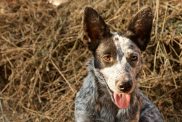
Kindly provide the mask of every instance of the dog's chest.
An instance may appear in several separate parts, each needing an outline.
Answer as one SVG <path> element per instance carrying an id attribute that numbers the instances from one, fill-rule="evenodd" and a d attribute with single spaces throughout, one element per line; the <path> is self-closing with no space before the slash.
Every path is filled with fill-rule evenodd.
<path id="1" fill-rule="evenodd" d="M 116 119 L 117 111 L 115 107 L 112 103 L 107 101 L 107 100 L 103 101 L 96 102 L 95 107 L 95 113 L 94 111 L 95 115 L 94 113 L 95 117 L 95 121 L 98 122 L 103 122 L 103 121 L 105 122 L 105 120 L 108 120 L 108 122 L 117 122 L 115 121 Z"/>
<path id="2" fill-rule="evenodd" d="M 111 99 L 105 98 L 105 94 L 104 96 L 100 97 L 99 101 L 101 102 L 96 102 L 95 105 L 95 113 L 94 111 L 95 122 L 132 122 L 130 121 L 134 122 L 136 121 L 132 121 L 131 117 L 127 112 L 127 110 L 125 111 L 118 109 L 114 104 Z"/>
<path id="3" fill-rule="evenodd" d="M 106 106 L 102 108 L 101 109 L 98 113 L 98 110 L 95 115 L 95 122 L 131 122 L 131 120 L 132 119 L 128 117 L 127 114 L 125 114 L 121 115 L 119 111 L 120 110 L 117 110 L 110 106 Z M 132 122 L 136 122 L 134 121 L 132 121 Z"/>

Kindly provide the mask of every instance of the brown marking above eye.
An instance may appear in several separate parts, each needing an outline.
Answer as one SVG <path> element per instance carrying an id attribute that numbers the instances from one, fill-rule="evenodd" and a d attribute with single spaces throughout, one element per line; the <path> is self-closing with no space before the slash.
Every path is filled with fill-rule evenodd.
<path id="1" fill-rule="evenodd" d="M 102 58 L 105 62 L 109 63 L 113 62 L 113 56 L 112 58 L 111 54 L 104 54 L 106 55 L 102 56 Z"/>

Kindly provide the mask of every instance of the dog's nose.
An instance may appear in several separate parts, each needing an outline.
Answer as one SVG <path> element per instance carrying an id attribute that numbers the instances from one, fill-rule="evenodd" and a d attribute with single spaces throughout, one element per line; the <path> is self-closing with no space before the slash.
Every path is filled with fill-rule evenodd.
<path id="1" fill-rule="evenodd" d="M 132 86 L 132 80 L 128 80 L 128 81 L 123 82 L 118 85 L 120 86 L 118 86 L 120 91 L 125 92 L 129 92 L 131 90 Z"/>

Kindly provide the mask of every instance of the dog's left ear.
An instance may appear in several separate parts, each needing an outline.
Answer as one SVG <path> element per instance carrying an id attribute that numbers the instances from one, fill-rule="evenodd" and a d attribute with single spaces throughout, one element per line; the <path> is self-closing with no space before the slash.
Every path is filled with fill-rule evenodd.
<path id="1" fill-rule="evenodd" d="M 126 35 L 129 38 L 143 51 L 145 50 L 148 43 L 150 39 L 150 37 L 152 26 L 153 16 L 152 11 L 150 7 L 146 7 L 146 8 L 141 9 L 132 19 L 129 24 L 128 29 Z"/>

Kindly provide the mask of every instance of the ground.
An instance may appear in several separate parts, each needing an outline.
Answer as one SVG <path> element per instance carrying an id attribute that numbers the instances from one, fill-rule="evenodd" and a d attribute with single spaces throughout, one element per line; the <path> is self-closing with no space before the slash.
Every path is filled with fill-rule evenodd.
<path id="1" fill-rule="evenodd" d="M 154 15 L 152 37 L 147 49 L 143 54 L 143 58 L 144 64 L 141 72 L 140 83 L 140 87 L 158 107 L 165 117 L 165 121 L 174 122 L 178 122 L 182 121 L 182 64 L 182 2 L 179 0 L 131 0 L 74 0 L 67 0 L 57 7 L 44 0 L 1 0 L 0 3 L 0 121 L 9 122 L 73 122 L 74 118 L 74 98 L 76 93 L 79 88 L 86 73 L 86 68 L 85 64 L 91 55 L 87 49 L 83 40 L 82 19 L 84 6 L 90 6 L 96 9 L 104 18 L 112 31 L 117 31 L 124 32 L 131 17 L 135 13 L 142 7 L 147 5 L 152 8 Z"/>

